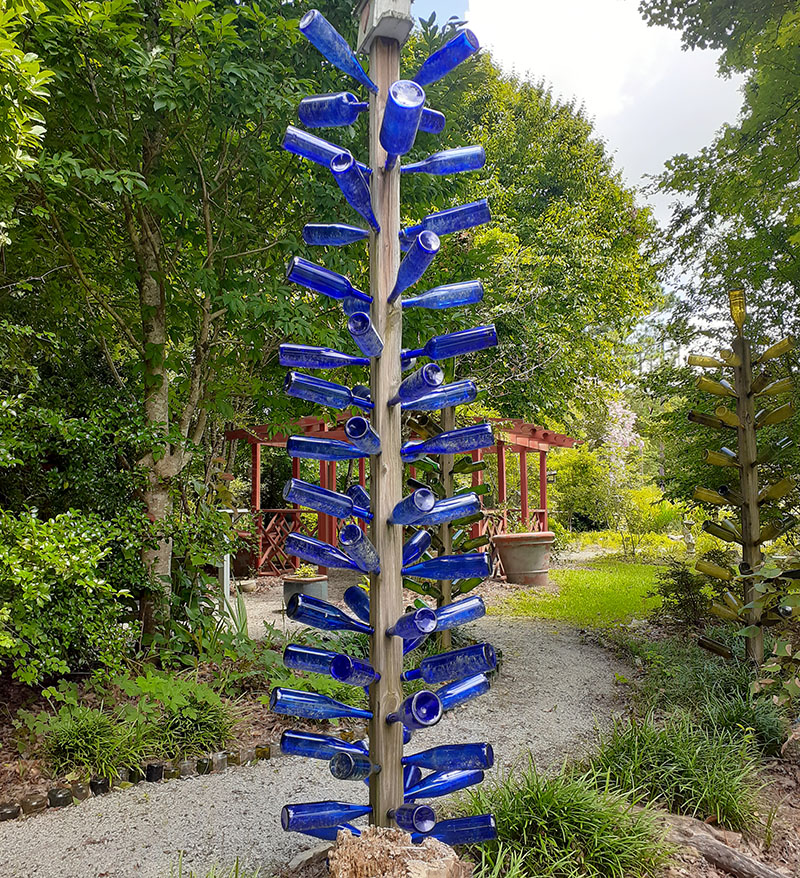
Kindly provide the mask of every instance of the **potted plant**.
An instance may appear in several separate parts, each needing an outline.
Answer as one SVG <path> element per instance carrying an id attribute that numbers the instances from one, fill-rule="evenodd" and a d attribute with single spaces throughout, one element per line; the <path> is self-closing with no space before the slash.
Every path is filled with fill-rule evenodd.
<path id="1" fill-rule="evenodd" d="M 553 531 L 530 531 L 521 521 L 511 532 L 495 535 L 492 539 L 493 544 L 499 555 L 508 582 L 541 587 L 547 587 L 550 562 L 550 553 L 555 537 Z"/>
<path id="2" fill-rule="evenodd" d="M 294 572 L 283 577 L 283 594 L 284 604 L 288 603 L 292 596 L 299 593 L 326 600 L 328 596 L 328 576 L 320 574 L 316 566 L 309 564 L 301 564 Z"/>

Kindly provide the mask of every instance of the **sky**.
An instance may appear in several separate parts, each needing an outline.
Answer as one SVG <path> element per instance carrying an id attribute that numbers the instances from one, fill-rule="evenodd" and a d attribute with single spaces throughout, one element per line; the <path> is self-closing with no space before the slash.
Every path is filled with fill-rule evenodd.
<path id="1" fill-rule="evenodd" d="M 544 79 L 558 96 L 582 103 L 630 185 L 642 186 L 646 175 L 659 174 L 668 158 L 679 153 L 693 154 L 710 142 L 723 123 L 735 121 L 741 104 L 740 81 L 720 79 L 716 74 L 717 53 L 709 51 L 682 52 L 679 33 L 665 28 L 648 27 L 637 11 L 637 0 L 414 0 L 413 15 L 426 18 L 435 10 L 440 22 L 455 14 L 465 19 L 501 67 L 536 81 Z M 643 197 L 654 209 L 660 221 L 668 219 L 668 200 L 662 196 Z"/>

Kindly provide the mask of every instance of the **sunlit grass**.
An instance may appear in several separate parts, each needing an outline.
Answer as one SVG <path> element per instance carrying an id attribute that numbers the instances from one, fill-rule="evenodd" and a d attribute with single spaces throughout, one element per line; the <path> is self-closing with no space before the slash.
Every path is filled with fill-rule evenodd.
<path id="1" fill-rule="evenodd" d="M 583 627 L 604 627 L 636 618 L 644 618 L 658 605 L 660 598 L 647 597 L 655 585 L 659 566 L 600 560 L 593 563 L 593 569 L 550 570 L 550 578 L 560 587 L 557 594 L 536 590 L 518 591 L 490 610 L 489 613 L 565 621 Z"/>

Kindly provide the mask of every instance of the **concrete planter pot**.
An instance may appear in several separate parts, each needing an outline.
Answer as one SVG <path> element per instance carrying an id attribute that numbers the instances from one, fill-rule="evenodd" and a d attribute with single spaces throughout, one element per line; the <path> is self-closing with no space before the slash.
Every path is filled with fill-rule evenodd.
<path id="1" fill-rule="evenodd" d="M 512 534 L 500 534 L 493 537 L 493 543 L 500 556 L 508 581 L 514 583 L 542 587 L 547 585 L 551 548 L 556 535 L 552 531 L 543 531 Z"/>
<path id="2" fill-rule="evenodd" d="M 283 576 L 283 598 L 285 606 L 295 594 L 304 594 L 324 600 L 328 599 L 328 577 L 325 575 L 320 575 L 309 577 L 305 577 L 290 575 Z"/>

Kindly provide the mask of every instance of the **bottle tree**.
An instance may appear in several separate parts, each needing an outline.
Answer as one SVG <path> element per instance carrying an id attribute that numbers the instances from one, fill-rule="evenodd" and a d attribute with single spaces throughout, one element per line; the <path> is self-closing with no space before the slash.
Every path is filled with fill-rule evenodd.
<path id="1" fill-rule="evenodd" d="M 345 201 L 367 225 L 311 223 L 302 232 L 308 246 L 346 246 L 367 240 L 370 260 L 369 293 L 355 288 L 348 278 L 301 256 L 289 264 L 288 277 L 293 284 L 337 301 L 356 350 L 352 353 L 287 342 L 280 349 L 280 362 L 288 367 L 285 394 L 329 408 L 352 411 L 344 431 L 347 440 L 291 436 L 286 447 L 291 456 L 323 461 L 369 459 L 370 491 L 355 483 L 342 494 L 296 478 L 288 480 L 283 495 L 290 501 L 341 520 L 337 547 L 297 532 L 286 537 L 286 553 L 317 564 L 370 574 L 370 592 L 354 585 L 345 592 L 347 611 L 309 595 L 295 595 L 286 607 L 289 618 L 326 631 L 357 631 L 370 637 L 370 662 L 333 651 L 289 645 L 283 659 L 289 669 L 327 674 L 342 683 L 369 689 L 369 709 L 356 708 L 326 696 L 288 688 L 274 689 L 269 702 L 275 712 L 313 719 L 352 717 L 368 719 L 369 741 L 354 744 L 326 735 L 288 730 L 280 741 L 283 753 L 327 760 L 335 778 L 369 784 L 369 803 L 327 801 L 286 804 L 281 815 L 284 829 L 334 839 L 339 831 L 359 832 L 350 821 L 367 815 L 372 824 L 405 828 L 416 842 L 428 834 L 453 843 L 479 842 L 496 836 L 493 816 L 436 822 L 433 809 L 419 800 L 441 796 L 480 782 L 493 761 L 492 747 L 484 742 L 455 744 L 404 757 L 404 745 L 439 721 L 444 712 L 486 692 L 497 657 L 490 643 L 454 651 L 403 674 L 403 659 L 432 635 L 477 619 L 486 612 L 480 596 L 440 601 L 435 609 L 421 601 L 404 612 L 403 579 L 429 594 L 432 582 L 471 584 L 489 575 L 489 556 L 481 552 L 431 554 L 431 531 L 480 512 L 480 500 L 473 494 L 451 496 L 416 481 L 404 489 L 404 467 L 413 464 L 451 473 L 452 456 L 494 443 L 490 424 L 455 429 L 453 408 L 476 399 L 477 387 L 469 380 L 446 382 L 440 362 L 497 344 L 493 325 L 433 336 L 421 348 L 403 349 L 403 311 L 410 306 L 435 311 L 479 302 L 484 292 L 478 280 L 459 281 L 423 291 L 415 288 L 444 245 L 440 237 L 488 222 L 491 216 L 485 200 L 430 214 L 406 229 L 400 228 L 400 183 L 403 173 L 454 173 L 480 170 L 486 158 L 479 147 L 443 151 L 413 165 L 401 165 L 420 131 L 441 132 L 443 115 L 426 106 L 425 86 L 442 78 L 479 49 L 473 33 L 465 29 L 426 60 L 413 79 L 400 79 L 400 47 L 411 26 L 408 0 L 378 0 L 362 5 L 362 47 L 370 50 L 368 75 L 353 50 L 317 9 L 305 14 L 299 29 L 329 63 L 350 76 L 365 91 L 364 100 L 352 92 L 305 97 L 299 108 L 300 123 L 315 128 L 351 126 L 369 112 L 369 163 L 360 163 L 348 150 L 292 124 L 288 127 L 283 147 L 331 173 Z M 402 413 L 424 419 L 443 410 L 449 429 L 403 442 Z M 331 370 L 369 368 L 369 385 L 350 387 L 302 370 Z M 428 688 L 404 693 L 403 684 L 419 680 Z"/>
<path id="2" fill-rule="evenodd" d="M 793 444 L 787 438 L 759 449 L 758 432 L 761 428 L 782 423 L 795 415 L 792 403 L 781 403 L 779 397 L 793 390 L 791 378 L 774 378 L 772 363 L 795 348 L 795 341 L 789 336 L 758 353 L 745 333 L 746 307 L 744 292 L 737 289 L 729 294 L 731 315 L 735 329 L 732 349 L 720 349 L 718 357 L 689 355 L 689 365 L 724 371 L 730 376 L 716 380 L 704 375 L 697 379 L 696 387 L 716 397 L 717 403 L 712 414 L 693 410 L 688 414 L 689 420 L 735 436 L 735 442 L 705 452 L 704 459 L 708 464 L 730 468 L 733 484 L 721 485 L 716 491 L 702 486 L 695 489 L 694 499 L 707 505 L 732 508 L 738 527 L 731 518 L 704 521 L 703 530 L 719 538 L 741 546 L 742 561 L 739 569 L 744 578 L 744 601 L 748 606 L 757 602 L 755 581 L 747 577 L 761 565 L 763 546 L 790 530 L 797 522 L 792 515 L 782 515 L 761 526 L 761 510 L 765 504 L 780 502 L 794 490 L 794 481 L 786 476 L 763 488 L 759 489 L 759 466 L 779 461 L 780 454 Z M 747 656 L 760 664 L 763 660 L 763 639 L 759 609 L 752 605 L 748 619 L 752 632 L 747 641 Z M 699 561 L 696 565 L 698 572 L 728 581 L 731 577 L 729 571 L 709 562 Z M 768 404 L 778 398 L 778 406 Z"/>

